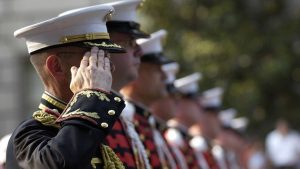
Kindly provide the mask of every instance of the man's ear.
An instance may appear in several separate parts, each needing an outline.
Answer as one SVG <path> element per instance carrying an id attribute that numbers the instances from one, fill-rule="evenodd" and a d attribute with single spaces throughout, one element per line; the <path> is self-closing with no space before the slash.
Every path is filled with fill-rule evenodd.
<path id="1" fill-rule="evenodd" d="M 62 66 L 59 59 L 57 55 L 52 55 L 48 56 L 48 57 L 46 61 L 46 66 L 49 72 L 52 76 L 57 78 L 59 76 L 63 76 L 64 74 L 62 67 Z"/>

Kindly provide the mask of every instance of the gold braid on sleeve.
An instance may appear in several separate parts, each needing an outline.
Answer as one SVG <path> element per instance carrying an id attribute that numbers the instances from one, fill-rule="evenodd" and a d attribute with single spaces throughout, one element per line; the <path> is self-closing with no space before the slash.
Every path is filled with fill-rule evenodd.
<path id="1" fill-rule="evenodd" d="M 104 169 L 125 169 L 125 168 L 122 162 L 119 158 L 110 147 L 102 144 L 101 147 L 101 151 L 103 159 L 104 165 Z"/>

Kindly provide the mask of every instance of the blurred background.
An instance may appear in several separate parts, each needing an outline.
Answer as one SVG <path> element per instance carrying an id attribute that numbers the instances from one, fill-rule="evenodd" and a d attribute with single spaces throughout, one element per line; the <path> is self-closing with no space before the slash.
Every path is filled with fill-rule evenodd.
<path id="1" fill-rule="evenodd" d="M 156 0 L 147 0 L 139 11 L 143 29 L 150 33 L 162 28 L 166 29 L 169 35 L 166 41 L 166 55 L 178 61 L 181 66 L 180 77 L 197 71 L 202 73 L 203 77 L 199 85 L 202 91 L 219 85 L 225 89 L 223 109 L 232 107 L 236 108 L 239 116 L 246 116 L 250 122 L 246 132 L 263 138 L 273 127 L 277 118 L 282 117 L 286 118 L 294 129 L 300 129 L 300 56 L 300 1 L 296 0 L 167 0 L 160 1 Z M 43 90 L 40 82 L 30 63 L 25 42 L 14 38 L 13 32 L 20 28 L 55 16 L 61 12 L 75 8 L 98 4 L 109 1 L 97 0 L 54 0 L 50 1 L 32 0 L 0 0 L 0 136 L 12 132 L 18 123 L 31 115 L 38 105 Z"/>
<path id="2" fill-rule="evenodd" d="M 223 108 L 235 107 L 240 115 L 246 116 L 250 121 L 248 132 L 262 137 L 273 128 L 277 118 L 282 117 L 287 119 L 293 127 L 299 129 L 300 115 L 300 56 L 300 0 L 294 0 L 173 0 L 165 0 L 163 1 L 147 1 L 142 9 L 145 20 L 144 26 L 149 31 L 165 28 L 170 32 L 166 44 L 166 53 L 180 62 L 182 75 L 196 71 L 202 72 L 204 77 L 200 83 L 200 90 L 204 90 L 219 85 L 225 89 Z"/>

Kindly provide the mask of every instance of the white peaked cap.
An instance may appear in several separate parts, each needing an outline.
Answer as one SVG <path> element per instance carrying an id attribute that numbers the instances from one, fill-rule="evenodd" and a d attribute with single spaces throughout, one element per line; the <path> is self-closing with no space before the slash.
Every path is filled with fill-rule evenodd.
<path id="1" fill-rule="evenodd" d="M 137 43 L 141 48 L 144 55 L 149 54 L 158 53 L 162 53 L 163 51 L 162 43 L 162 39 L 166 37 L 167 33 L 167 31 L 162 29 L 158 31 L 151 34 L 149 39 L 139 39 L 136 41 Z"/>
<path id="2" fill-rule="evenodd" d="M 29 53 L 45 48 L 52 46 L 65 44 L 75 42 L 91 40 L 104 39 L 109 39 L 109 36 L 107 32 L 106 24 L 107 16 L 111 14 L 114 10 L 112 6 L 108 5 L 98 5 L 96 6 L 88 7 L 70 11 L 63 13 L 58 16 L 48 20 L 32 25 L 22 28 L 14 32 L 15 37 L 25 39 Z M 103 46 L 107 46 L 106 44 L 102 44 Z M 116 47 L 115 45 L 110 47 Z"/>
<path id="3" fill-rule="evenodd" d="M 224 110 L 222 110 L 219 114 L 219 118 L 224 126 L 230 126 L 230 125 L 232 121 L 235 117 L 237 114 L 237 113 L 236 109 L 232 108 Z"/>
<path id="4" fill-rule="evenodd" d="M 217 88 L 210 89 L 206 91 L 204 91 L 202 95 L 202 99 L 201 102 L 204 107 L 220 107 L 222 104 L 222 98 L 224 90 L 220 87 L 215 87 Z"/>
<path id="5" fill-rule="evenodd" d="M 9 135 L 6 135 L 0 139 L 0 165 L 3 165 L 6 161 L 6 153 L 9 140 L 11 136 L 11 134 L 7 134 Z"/>
<path id="6" fill-rule="evenodd" d="M 199 88 L 198 83 L 198 81 L 202 78 L 202 74 L 197 72 L 179 79 L 175 80 L 174 84 L 177 90 L 182 93 L 186 94 L 193 93 L 197 93 Z"/>
<path id="7" fill-rule="evenodd" d="M 249 121 L 246 117 L 238 117 L 240 118 L 236 118 L 232 119 L 231 124 L 230 126 L 234 129 L 238 130 L 239 131 L 245 131 L 248 125 Z"/>
<path id="8" fill-rule="evenodd" d="M 111 20 L 112 21 L 124 21 L 129 22 L 133 21 L 134 22 L 138 22 L 137 12 L 137 8 L 140 6 L 143 1 L 139 0 L 123 0 L 121 1 L 120 1 L 109 3 L 106 4 L 113 6 L 115 10 L 114 16 L 113 14 Z"/>
<path id="9" fill-rule="evenodd" d="M 162 69 L 164 73 L 165 73 L 167 77 L 166 82 L 167 84 L 171 84 L 174 83 L 175 79 L 176 81 L 176 74 L 178 73 L 179 69 L 179 64 L 176 62 L 172 62 L 167 64 L 162 65 Z"/>

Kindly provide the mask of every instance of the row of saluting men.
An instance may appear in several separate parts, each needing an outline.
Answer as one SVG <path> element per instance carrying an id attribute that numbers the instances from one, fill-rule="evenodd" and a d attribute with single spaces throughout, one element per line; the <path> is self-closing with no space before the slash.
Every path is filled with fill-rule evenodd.
<path id="1" fill-rule="evenodd" d="M 116 168 L 137 169 L 236 169 L 241 168 L 233 152 L 224 148 L 220 142 L 216 144 L 214 141 L 222 129 L 223 123 L 229 131 L 235 127 L 243 127 L 240 122 L 246 122 L 240 119 L 234 119 L 235 113 L 231 111 L 220 113 L 223 92 L 223 88 L 215 88 L 199 94 L 198 83 L 202 76 L 199 72 L 176 80 L 176 75 L 179 70 L 179 65 L 165 56 L 163 51 L 162 40 L 166 35 L 166 30 L 161 30 L 149 35 L 141 30 L 137 19 L 136 8 L 142 4 L 140 0 L 128 0 L 71 10 L 63 13 L 54 18 L 15 31 L 15 37 L 25 39 L 32 64 L 43 82 L 45 90 L 38 108 L 31 118 L 26 120 L 19 125 L 12 134 L 7 147 L 6 168 L 11 169 L 23 168 L 28 169 L 49 169 L 78 168 L 82 169 L 95 168 L 112 169 Z"/>

